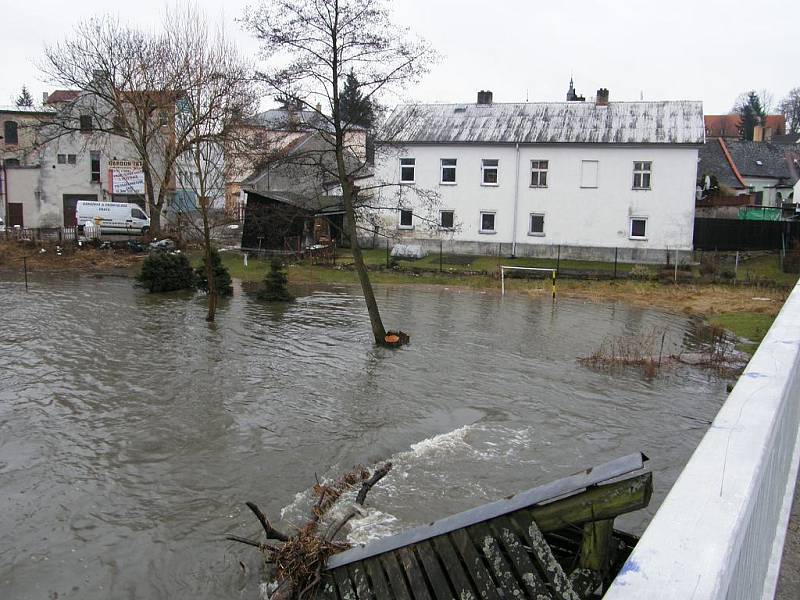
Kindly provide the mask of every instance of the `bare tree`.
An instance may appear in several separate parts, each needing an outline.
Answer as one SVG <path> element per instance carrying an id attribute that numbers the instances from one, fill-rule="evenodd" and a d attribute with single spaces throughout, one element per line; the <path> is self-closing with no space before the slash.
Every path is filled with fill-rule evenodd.
<path id="1" fill-rule="evenodd" d="M 71 103 L 61 108 L 50 138 L 67 133 L 85 130 L 88 122 L 93 132 L 125 138 L 141 160 L 152 231 L 157 236 L 161 229 L 161 214 L 174 189 L 176 162 L 199 143 L 204 142 L 208 134 L 204 121 L 217 119 L 216 111 L 176 112 L 179 105 L 185 106 L 187 91 L 206 87 L 216 90 L 225 85 L 227 75 L 213 61 L 201 68 L 200 62 L 219 59 L 219 40 L 205 38 L 209 30 L 195 9 L 179 6 L 168 11 L 160 29 L 151 32 L 124 25 L 108 16 L 94 18 L 78 25 L 71 36 L 62 42 L 46 48 L 42 69 L 53 82 L 79 91 L 80 95 Z M 207 48 L 205 43 L 214 44 L 215 48 Z"/>
<path id="2" fill-rule="evenodd" d="M 199 233 L 203 250 L 208 299 L 207 321 L 214 322 L 219 294 L 213 270 L 214 232 L 232 222 L 220 202 L 224 202 L 226 177 L 225 152 L 240 158 L 246 155 L 251 139 L 245 133 L 243 122 L 257 108 L 257 98 L 251 74 L 234 46 L 227 38 L 221 26 L 213 32 L 202 14 L 192 8 L 185 8 L 180 12 L 169 14 L 165 23 L 165 32 L 170 41 L 171 61 L 183 65 L 181 93 L 176 105 L 175 130 L 186 141 L 180 146 L 184 151 L 176 160 L 176 168 L 179 172 L 178 183 L 184 193 L 190 194 L 196 202 L 187 202 L 188 198 L 177 198 L 173 206 L 181 226 Z M 159 153 L 166 156 L 170 148 L 161 148 Z M 163 137 L 159 141 L 169 143 L 169 138 Z"/>
<path id="3" fill-rule="evenodd" d="M 328 145 L 331 154 L 330 169 L 341 191 L 354 262 L 369 313 L 375 343 L 384 344 L 386 334 L 358 240 L 360 209 L 369 203 L 368 194 L 356 183 L 367 162 L 366 154 L 359 142 L 364 131 L 358 124 L 350 122 L 341 104 L 342 92 L 347 76 L 352 73 L 360 98 L 375 102 L 383 95 L 408 86 L 428 70 L 434 54 L 425 42 L 412 38 L 408 30 L 393 24 L 385 0 L 267 0 L 246 15 L 245 23 L 262 43 L 263 52 L 269 64 L 263 79 L 274 94 L 308 110 L 313 116 L 308 123 Z M 320 167 L 327 170 L 326 161 L 318 160 Z"/>
<path id="4" fill-rule="evenodd" d="M 800 87 L 796 87 L 789 91 L 785 98 L 781 101 L 780 108 L 780 112 L 785 116 L 787 128 L 787 132 L 793 134 L 800 133 Z"/>

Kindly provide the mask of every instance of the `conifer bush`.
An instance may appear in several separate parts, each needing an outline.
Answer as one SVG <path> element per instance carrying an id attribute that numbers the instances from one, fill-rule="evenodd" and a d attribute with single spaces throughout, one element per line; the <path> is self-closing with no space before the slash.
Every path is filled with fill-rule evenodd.
<path id="1" fill-rule="evenodd" d="M 219 254 L 216 250 L 211 250 L 211 263 L 214 280 L 215 288 L 219 296 L 229 296 L 233 295 L 233 291 L 232 280 L 229 272 L 223 264 Z M 196 269 L 197 287 L 204 292 L 208 293 L 208 282 L 206 274 L 206 260 L 204 255 L 201 265 Z"/>
<path id="2" fill-rule="evenodd" d="M 195 279 L 193 270 L 186 256 L 181 254 L 154 252 L 145 259 L 140 272 L 136 277 L 138 284 L 153 293 L 172 291 L 186 289 L 193 289 L 195 285 Z"/>
<path id="3" fill-rule="evenodd" d="M 288 292 L 287 285 L 288 279 L 286 275 L 283 271 L 281 262 L 278 258 L 273 258 L 270 265 L 270 270 L 265 274 L 264 283 L 264 288 L 258 293 L 258 298 L 262 300 L 276 302 L 287 302 L 296 299 Z"/>

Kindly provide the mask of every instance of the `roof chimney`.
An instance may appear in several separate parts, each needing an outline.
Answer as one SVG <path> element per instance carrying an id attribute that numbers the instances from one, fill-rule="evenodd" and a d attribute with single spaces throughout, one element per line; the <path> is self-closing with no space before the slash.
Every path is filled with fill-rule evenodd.
<path id="1" fill-rule="evenodd" d="M 492 104 L 493 99 L 493 95 L 491 91 L 486 90 L 486 91 L 482 90 L 478 92 L 477 99 L 477 104 L 482 105 L 488 105 Z"/>
<path id="2" fill-rule="evenodd" d="M 607 106 L 609 102 L 609 90 L 606 88 L 601 88 L 597 90 L 596 101 L 596 106 Z"/>

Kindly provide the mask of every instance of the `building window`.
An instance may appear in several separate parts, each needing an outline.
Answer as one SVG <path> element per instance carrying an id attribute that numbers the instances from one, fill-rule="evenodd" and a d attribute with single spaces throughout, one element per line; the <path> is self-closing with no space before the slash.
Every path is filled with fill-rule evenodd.
<path id="1" fill-rule="evenodd" d="M 66 154 L 58 154 L 57 156 L 57 160 L 58 164 L 66 164 Z"/>
<path id="2" fill-rule="evenodd" d="M 91 164 L 91 182 L 99 183 L 101 180 L 100 153 L 101 152 L 95 151 L 90 152 Z"/>
<path id="3" fill-rule="evenodd" d="M 651 177 L 651 167 L 652 163 L 649 161 L 642 161 L 638 162 L 634 162 L 633 179 L 633 189 L 650 189 Z"/>
<path id="4" fill-rule="evenodd" d="M 480 214 L 480 228 L 479 233 L 495 233 L 495 212 L 483 212 L 483 210 Z"/>
<path id="5" fill-rule="evenodd" d="M 529 231 L 529 235 L 536 236 L 545 236 L 544 227 L 544 219 L 545 215 L 541 213 L 530 213 Z"/>
<path id="6" fill-rule="evenodd" d="M 482 159 L 481 169 L 482 171 L 482 185 L 498 185 L 498 178 L 499 160 L 495 159 Z"/>
<path id="7" fill-rule="evenodd" d="M 91 132 L 93 128 L 92 119 L 91 115 L 80 115 L 80 131 L 85 133 L 87 132 Z"/>
<path id="8" fill-rule="evenodd" d="M 67 154 L 67 164 L 74 165 L 77 163 L 75 154 Z"/>
<path id="9" fill-rule="evenodd" d="M 4 164 L 8 167 L 16 167 L 20 166 L 20 162 L 19 159 L 14 158 L 10 158 L 5 160 Z M 2 193 L 2 187 L 0 184 L 0 193 Z M 778 193 L 778 198 L 780 201 L 780 193 Z"/>
<path id="10" fill-rule="evenodd" d="M 547 177 L 549 165 L 549 161 L 545 160 L 531 160 L 531 187 L 547 187 Z"/>
<path id="11" fill-rule="evenodd" d="M 647 222 L 647 218 L 643 217 L 632 217 L 630 220 L 630 233 L 629 237 L 632 239 L 637 239 L 642 240 L 647 239 L 646 232 Z"/>
<path id="12" fill-rule="evenodd" d="M 400 223 L 399 227 L 402 229 L 413 229 L 413 212 L 410 210 L 400 210 Z"/>
<path id="13" fill-rule="evenodd" d="M 441 210 L 440 213 L 440 227 L 443 229 L 454 229 L 454 210 Z"/>
<path id="14" fill-rule="evenodd" d="M 445 184 L 456 184 L 456 167 L 457 159 L 441 159 L 441 176 L 440 183 Z"/>
<path id="15" fill-rule="evenodd" d="M 415 158 L 400 158 L 400 179 L 401 183 L 415 183 Z"/>
<path id="16" fill-rule="evenodd" d="M 5 121 L 4 126 L 4 141 L 6 145 L 14 145 L 18 144 L 18 126 L 17 122 L 13 121 Z"/>
<path id="17" fill-rule="evenodd" d="M 597 160 L 583 160 L 581 167 L 581 188 L 598 188 L 598 170 L 599 165 Z"/>

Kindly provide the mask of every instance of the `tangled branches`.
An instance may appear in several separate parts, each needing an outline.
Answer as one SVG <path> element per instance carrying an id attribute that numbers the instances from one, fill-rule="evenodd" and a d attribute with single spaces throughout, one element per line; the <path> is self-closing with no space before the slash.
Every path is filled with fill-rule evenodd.
<path id="1" fill-rule="evenodd" d="M 230 535 L 226 539 L 255 547 L 262 551 L 266 562 L 274 565 L 277 588 L 271 600 L 300 600 L 313 597 L 321 579 L 321 571 L 329 557 L 351 547 L 347 542 L 333 540 L 348 521 L 359 513 L 371 488 L 391 470 L 392 464 L 386 463 L 371 474 L 364 466 L 360 465 L 346 473 L 330 485 L 317 482 L 312 489 L 317 499 L 313 506 L 310 520 L 292 535 L 288 535 L 274 528 L 258 506 L 252 502 L 246 503 L 261 524 L 267 539 L 277 541 L 282 545 L 275 545 Z M 343 494 L 361 484 L 355 503 L 342 518 L 331 524 L 324 533 L 320 533 L 320 523 Z"/>

